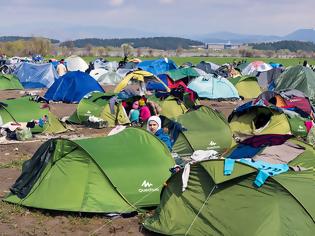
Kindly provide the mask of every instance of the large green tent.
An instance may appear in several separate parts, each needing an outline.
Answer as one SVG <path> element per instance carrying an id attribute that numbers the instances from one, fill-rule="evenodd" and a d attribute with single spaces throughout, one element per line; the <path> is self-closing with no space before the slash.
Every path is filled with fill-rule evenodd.
<path id="1" fill-rule="evenodd" d="M 258 83 L 258 81 L 256 77 L 248 76 L 240 76 L 233 78 L 229 78 L 229 81 L 234 85 L 238 92 L 240 96 L 247 99 L 248 98 L 254 98 L 258 97 L 261 93 L 262 91 Z"/>
<path id="2" fill-rule="evenodd" d="M 145 220 L 144 225 L 149 230 L 160 233 L 170 235 L 220 235 L 243 236 L 257 236 L 274 235 L 281 236 L 294 235 L 313 236 L 315 231 L 315 177 L 314 173 L 315 161 L 315 152 L 313 148 L 301 142 L 293 141 L 303 146 L 307 149 L 289 164 L 309 168 L 308 170 L 299 172 L 290 171 L 273 177 L 269 177 L 263 186 L 258 189 L 252 185 L 258 170 L 241 163 L 235 163 L 234 170 L 231 176 L 223 175 L 224 160 L 211 160 L 191 165 L 187 190 L 182 193 L 182 171 L 170 178 L 162 192 L 160 205 L 153 216 Z"/>
<path id="3" fill-rule="evenodd" d="M 177 153 L 181 156 L 187 156 L 191 155 L 194 151 L 199 150 L 215 150 L 219 152 L 223 152 L 230 148 L 230 147 L 234 145 L 234 141 L 232 137 L 232 132 L 227 121 L 220 112 L 211 108 L 205 106 L 201 106 L 196 110 L 191 111 L 177 117 L 176 121 L 182 125 L 186 130 L 181 132 L 180 133 L 173 147 L 173 151 Z M 170 122 L 167 119 L 162 126 L 167 126 Z"/>
<path id="4" fill-rule="evenodd" d="M 279 76 L 275 81 L 275 91 L 278 91 L 286 89 L 294 89 L 298 90 L 302 92 L 313 102 L 314 102 L 315 96 L 315 72 L 311 69 L 307 67 L 300 65 L 296 65 L 298 66 L 294 66 L 290 67 Z"/>
<path id="5" fill-rule="evenodd" d="M 25 96 L 20 98 L 3 100 L 1 101 L 0 112 L 0 123 L 5 124 L 12 121 L 21 122 L 29 122 L 33 120 L 38 120 L 46 116 L 48 117 L 48 121 L 41 128 L 38 124 L 32 129 L 32 133 L 40 133 L 44 132 L 49 133 L 61 133 L 66 131 L 66 129 L 55 116 L 50 112 L 49 108 L 44 106 L 46 104 L 33 101 L 31 96 Z"/>
<path id="6" fill-rule="evenodd" d="M 24 89 L 22 85 L 18 79 L 15 75 L 3 74 L 1 74 L 0 77 L 0 90 L 22 90 Z"/>
<path id="7" fill-rule="evenodd" d="M 114 127 L 118 124 L 125 124 L 130 123 L 129 119 L 121 102 L 116 102 L 113 106 L 113 111 L 111 111 L 109 100 L 116 95 L 111 93 L 91 92 L 84 97 L 79 103 L 75 112 L 69 117 L 68 121 L 76 124 L 80 124 L 88 120 L 88 117 L 93 115 L 93 116 L 101 118 L 108 122 L 108 127 Z"/>
<path id="8" fill-rule="evenodd" d="M 25 162 L 21 175 L 11 189 L 11 193 L 6 197 L 5 201 L 25 206 L 46 209 L 67 211 L 90 212 L 115 212 L 119 213 L 130 212 L 141 208 L 159 205 L 161 188 L 170 175 L 169 168 L 174 167 L 174 160 L 165 144 L 147 131 L 137 128 L 128 128 L 118 134 L 111 136 L 79 140 L 52 139 L 43 144 L 29 161 Z"/>

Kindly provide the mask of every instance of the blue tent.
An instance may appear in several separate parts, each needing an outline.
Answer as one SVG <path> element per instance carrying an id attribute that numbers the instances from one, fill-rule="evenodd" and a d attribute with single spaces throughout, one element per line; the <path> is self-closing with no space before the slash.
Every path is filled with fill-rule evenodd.
<path id="1" fill-rule="evenodd" d="M 48 90 L 44 96 L 46 100 L 61 101 L 71 103 L 76 103 L 80 101 L 86 94 L 90 92 L 95 91 L 105 92 L 98 82 L 89 75 L 83 72 L 79 71 L 72 71 L 74 72 L 69 72 L 64 75 L 57 80 L 55 82 Z"/>
<path id="2" fill-rule="evenodd" d="M 196 78 L 188 84 L 188 88 L 192 90 L 197 93 L 200 98 L 217 99 L 226 99 L 239 98 L 239 95 L 236 89 L 233 84 L 226 79 L 220 76 L 218 76 L 211 74 L 206 74 L 208 75 L 200 76 Z"/>
<path id="3" fill-rule="evenodd" d="M 166 91 L 166 89 L 165 87 L 162 83 L 153 81 L 148 81 L 146 85 L 146 89 L 149 90 L 162 91 Z M 160 78 L 164 84 L 168 85 L 167 75 L 165 74 L 162 74 L 158 75 L 158 78 Z"/>
<path id="4" fill-rule="evenodd" d="M 51 63 L 38 64 L 25 62 L 23 63 L 22 63 L 15 69 L 14 73 L 19 79 L 24 88 L 49 88 L 54 82 L 58 77 L 57 73 L 55 69 Z"/>
<path id="5" fill-rule="evenodd" d="M 162 58 L 162 59 L 153 60 L 149 60 L 143 61 L 138 64 L 138 68 L 150 72 L 155 75 L 163 74 L 165 72 L 174 69 L 178 68 L 177 67 L 175 63 L 173 61 L 166 58 Z"/>

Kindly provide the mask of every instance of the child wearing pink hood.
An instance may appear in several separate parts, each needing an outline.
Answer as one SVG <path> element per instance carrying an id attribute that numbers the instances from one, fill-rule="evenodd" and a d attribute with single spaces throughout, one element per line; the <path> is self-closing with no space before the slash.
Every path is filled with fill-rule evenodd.
<path id="1" fill-rule="evenodd" d="M 142 122 L 146 122 L 149 118 L 151 115 L 150 109 L 149 108 L 146 104 L 146 103 L 144 99 L 140 99 L 139 102 L 140 110 L 139 108 L 140 112 L 140 119 Z"/>

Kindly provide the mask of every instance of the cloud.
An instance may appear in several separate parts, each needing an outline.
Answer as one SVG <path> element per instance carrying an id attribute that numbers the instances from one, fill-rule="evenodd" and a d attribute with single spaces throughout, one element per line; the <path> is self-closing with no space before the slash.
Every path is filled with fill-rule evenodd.
<path id="1" fill-rule="evenodd" d="M 110 5 L 115 6 L 122 6 L 120 5 L 124 4 L 124 0 L 110 0 Z"/>
<path id="2" fill-rule="evenodd" d="M 160 3 L 163 4 L 171 4 L 175 3 L 175 0 L 160 0 Z"/>

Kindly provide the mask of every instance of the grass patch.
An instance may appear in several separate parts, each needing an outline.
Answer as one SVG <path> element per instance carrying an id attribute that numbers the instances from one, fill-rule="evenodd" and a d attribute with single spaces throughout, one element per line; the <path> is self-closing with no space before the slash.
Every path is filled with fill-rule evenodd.
<path id="1" fill-rule="evenodd" d="M 196 64 L 200 62 L 201 61 L 209 61 L 220 65 L 222 64 L 229 63 L 233 63 L 234 60 L 238 61 L 241 60 L 247 60 L 247 62 L 258 61 L 263 61 L 267 63 L 274 62 L 283 64 L 285 66 L 289 66 L 296 65 L 300 63 L 303 63 L 304 60 L 307 60 L 309 64 L 315 64 L 315 60 L 314 59 L 306 58 L 263 58 L 253 57 L 249 58 L 233 57 L 172 57 L 169 59 L 171 59 L 178 65 L 180 65 L 186 62 L 190 62 L 194 64 Z M 123 59 L 120 57 L 106 57 L 107 60 L 112 61 L 119 61 Z M 91 56 L 87 57 L 83 57 L 83 59 L 87 62 L 89 62 L 94 60 L 98 57 L 94 57 Z M 140 57 L 141 60 L 148 60 L 159 59 L 159 56 L 158 58 L 146 57 Z"/>
<path id="2" fill-rule="evenodd" d="M 0 201 L 0 222 L 5 223 L 13 223 L 16 216 L 18 215 L 22 216 L 23 215 L 29 214 L 29 211 L 25 208 L 22 207 L 18 205 L 7 203 L 3 201 Z"/>
<path id="3" fill-rule="evenodd" d="M 69 215 L 67 218 L 68 218 L 70 224 L 73 225 L 88 225 L 90 222 L 91 218 L 86 217 L 74 216 Z"/>
<path id="4" fill-rule="evenodd" d="M 200 62 L 201 61 L 209 61 L 220 65 L 223 64 L 228 63 L 232 63 L 235 59 L 236 61 L 243 60 L 247 60 L 247 62 L 258 61 L 263 61 L 267 63 L 273 62 L 278 63 L 280 63 L 287 67 L 288 66 L 296 65 L 300 63 L 303 63 L 304 60 L 307 60 L 309 64 L 315 65 L 315 60 L 310 58 L 270 58 L 250 57 L 246 57 L 248 58 L 242 57 L 201 57 L 195 56 L 197 57 L 173 57 L 169 58 L 172 59 L 177 65 L 181 65 L 186 62 L 190 62 L 194 64 L 196 64 Z M 94 60 L 99 57 L 93 56 L 84 56 L 86 57 L 81 57 L 88 63 Z M 117 62 L 123 59 L 122 57 L 107 57 L 105 58 L 109 61 L 117 61 Z M 140 57 L 141 60 L 149 60 L 158 59 L 161 57 Z"/>
<path id="5" fill-rule="evenodd" d="M 0 168 L 16 168 L 20 170 L 21 170 L 24 162 L 29 159 L 29 156 L 26 155 L 21 157 L 17 160 L 13 160 L 8 163 L 0 163 Z"/>

